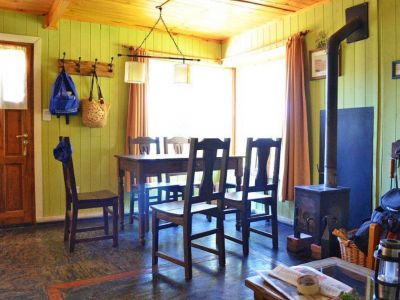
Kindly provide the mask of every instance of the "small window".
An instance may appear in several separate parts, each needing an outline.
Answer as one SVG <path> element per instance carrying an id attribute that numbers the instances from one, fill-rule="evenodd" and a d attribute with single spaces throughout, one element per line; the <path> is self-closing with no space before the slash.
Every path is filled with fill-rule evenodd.
<path id="1" fill-rule="evenodd" d="M 27 109 L 27 50 L 25 47 L 16 45 L 0 43 L 0 109 Z"/>

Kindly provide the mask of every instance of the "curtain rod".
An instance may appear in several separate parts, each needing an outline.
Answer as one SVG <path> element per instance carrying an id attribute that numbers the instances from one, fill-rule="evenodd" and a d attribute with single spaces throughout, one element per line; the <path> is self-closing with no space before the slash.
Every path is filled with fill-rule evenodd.
<path id="1" fill-rule="evenodd" d="M 201 56 L 185 55 L 185 57 L 193 59 L 194 58 L 198 58 L 198 59 L 210 61 L 216 63 L 221 63 L 221 60 L 219 59 L 213 58 L 211 57 Z M 179 54 L 171 52 L 162 51 L 158 50 L 146 49 L 145 48 L 146 52 L 157 54 L 167 55 L 170 56 L 179 55 Z M 133 46 L 129 45 L 122 45 L 122 47 L 130 50 L 135 49 L 137 49 Z M 182 59 L 181 57 L 180 59 Z"/>
<path id="2" fill-rule="evenodd" d="M 234 54 L 230 56 L 222 58 L 222 61 L 229 59 L 230 59 L 244 55 L 248 55 L 254 53 L 272 49 L 277 48 L 284 45 L 285 43 L 291 39 L 293 35 L 289 37 L 272 43 L 267 44 L 254 49 L 249 50 L 251 51 L 246 51 Z M 304 30 L 306 31 L 301 31 L 296 34 L 306 35 L 310 32 L 312 31 L 310 30 Z"/>

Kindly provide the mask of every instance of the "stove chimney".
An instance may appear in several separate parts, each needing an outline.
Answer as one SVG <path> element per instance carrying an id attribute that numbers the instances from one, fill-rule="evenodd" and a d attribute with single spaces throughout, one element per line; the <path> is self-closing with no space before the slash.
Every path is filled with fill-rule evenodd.
<path id="1" fill-rule="evenodd" d="M 329 38 L 327 49 L 327 67 L 326 90 L 325 146 L 324 167 L 324 183 L 325 187 L 337 187 L 336 179 L 337 161 L 337 119 L 338 85 L 338 65 L 339 61 L 338 57 L 340 44 L 346 37 L 348 43 L 354 42 L 368 38 L 369 34 L 368 29 L 368 3 L 364 3 L 359 5 L 346 9 L 346 24 Z"/>

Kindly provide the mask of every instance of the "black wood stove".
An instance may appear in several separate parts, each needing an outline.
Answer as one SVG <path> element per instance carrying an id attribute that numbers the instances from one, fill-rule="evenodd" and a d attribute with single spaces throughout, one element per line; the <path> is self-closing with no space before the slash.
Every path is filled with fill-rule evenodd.
<path id="1" fill-rule="evenodd" d="M 350 188 L 337 186 L 336 181 L 337 155 L 337 113 L 338 91 L 338 54 L 340 43 L 347 38 L 347 42 L 350 43 L 368 38 L 368 3 L 362 4 L 346 9 L 346 24 L 329 38 L 327 49 L 327 69 L 326 92 L 325 148 L 324 159 L 324 184 L 320 185 L 302 186 L 295 187 L 295 207 L 294 230 L 294 239 L 298 241 L 304 237 L 301 233 L 307 234 L 306 238 L 320 248 L 320 257 L 325 257 L 336 255 L 338 250 L 337 240 L 333 238 L 331 233 L 333 228 L 342 227 L 346 227 L 349 209 L 349 200 Z M 288 237 L 288 248 L 290 251 L 289 239 Z"/>

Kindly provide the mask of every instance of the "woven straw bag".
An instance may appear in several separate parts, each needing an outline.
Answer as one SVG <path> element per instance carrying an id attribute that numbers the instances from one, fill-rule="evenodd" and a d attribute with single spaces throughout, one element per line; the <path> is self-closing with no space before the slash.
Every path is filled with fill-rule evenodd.
<path id="1" fill-rule="evenodd" d="M 94 72 L 92 78 L 91 84 L 90 95 L 88 99 L 81 100 L 82 117 L 82 121 L 85 126 L 92 128 L 100 128 L 105 126 L 107 122 L 107 118 L 110 107 L 110 105 L 106 104 L 103 97 L 96 72 Z M 93 99 L 93 88 L 95 78 L 96 82 L 99 100 Z"/>

